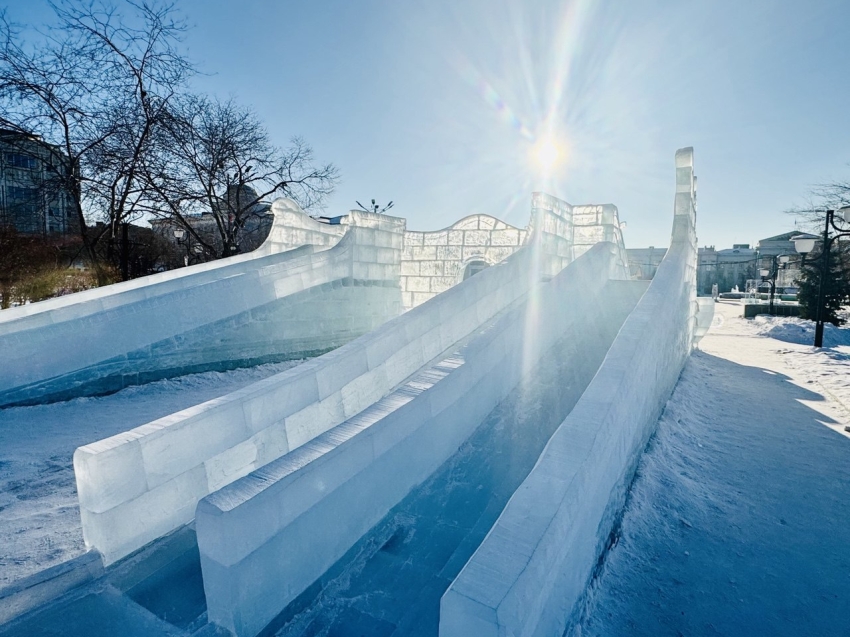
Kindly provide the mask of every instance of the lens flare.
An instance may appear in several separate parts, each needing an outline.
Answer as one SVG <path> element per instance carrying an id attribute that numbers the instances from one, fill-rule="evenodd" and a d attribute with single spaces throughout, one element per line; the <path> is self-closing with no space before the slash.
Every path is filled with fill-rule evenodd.
<path id="1" fill-rule="evenodd" d="M 558 144 L 550 137 L 543 137 L 535 143 L 532 149 L 532 156 L 535 164 L 546 173 L 551 173 L 561 158 L 562 152 Z"/>

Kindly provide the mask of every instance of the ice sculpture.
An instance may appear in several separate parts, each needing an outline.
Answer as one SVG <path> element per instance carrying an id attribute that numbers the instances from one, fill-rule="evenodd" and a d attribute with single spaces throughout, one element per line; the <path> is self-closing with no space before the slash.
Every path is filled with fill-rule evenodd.
<path id="1" fill-rule="evenodd" d="M 126 433 L 79 448 L 74 458 L 85 543 L 100 550 L 108 564 L 192 519 L 198 499 L 318 436 L 381 399 L 399 383 L 515 301 L 540 277 L 551 277 L 572 259 L 571 205 L 546 195 L 534 194 L 529 246 L 505 245 L 493 252 L 492 242 L 509 242 L 511 229 L 479 214 L 458 224 L 476 235 L 464 244 L 470 258 L 478 254 L 495 259 L 505 249 L 520 250 L 498 266 L 496 275 L 480 278 L 425 310 L 412 312 L 389 323 L 379 331 L 299 367 L 231 394 L 171 415 Z M 193 347 L 184 333 L 155 348 L 156 360 L 164 360 L 162 350 L 182 358 L 184 367 L 220 356 L 225 345 L 259 356 L 282 347 L 321 350 L 335 347 L 400 311 L 399 256 L 404 219 L 354 211 L 340 227 L 319 224 L 292 207 L 276 205 L 281 218 L 266 242 L 281 247 L 295 241 L 313 241 L 333 246 L 317 253 L 312 247 L 259 258 L 237 257 L 220 266 L 186 278 L 203 282 L 187 292 L 183 284 L 152 299 L 158 311 L 193 299 L 216 298 L 221 290 L 232 290 L 227 306 L 255 307 L 242 318 L 228 319 L 231 328 L 217 339 L 205 326 L 193 329 L 203 346 Z M 164 326 L 172 330 L 196 316 L 201 321 L 214 310 L 198 300 L 175 320 L 168 316 Z M 272 316 L 250 296 L 252 288 L 291 301 Z M 127 302 L 120 311 L 147 311 L 148 301 Z M 121 365 L 144 364 L 144 357 L 125 356 Z M 437 232 L 428 240 L 433 243 L 452 239 Z M 96 323 L 103 318 L 103 312 L 89 315 Z M 303 337 L 305 331 L 317 336 L 315 340 Z M 517 232 L 514 240 L 529 238 Z M 218 278 L 232 270 L 234 276 Z M 264 267 L 264 259 L 276 259 Z"/>

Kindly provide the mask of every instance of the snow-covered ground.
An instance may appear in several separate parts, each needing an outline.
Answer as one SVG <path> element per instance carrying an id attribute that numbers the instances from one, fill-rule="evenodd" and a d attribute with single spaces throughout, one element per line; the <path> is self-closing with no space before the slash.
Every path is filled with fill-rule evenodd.
<path id="1" fill-rule="evenodd" d="M 792 317 L 757 316 L 753 319 L 742 319 L 742 306 L 736 302 L 722 302 L 717 304 L 714 324 L 709 334 L 699 347 L 704 351 L 746 365 L 759 365 L 787 375 L 794 382 L 822 395 L 826 400 L 818 400 L 816 408 L 825 410 L 825 414 L 845 424 L 839 427 L 837 423 L 832 423 L 831 427 L 845 434 L 843 427 L 850 418 L 850 326 L 838 328 L 830 324 L 825 325 L 823 350 L 814 348 L 814 322 Z"/>
<path id="2" fill-rule="evenodd" d="M 811 348 L 811 325 L 797 319 L 760 317 L 751 321 L 740 318 L 740 304 L 720 303 L 714 326 L 689 361 L 640 464 L 619 529 L 618 538 L 590 590 L 581 623 L 570 632 L 583 637 L 633 635 L 850 635 L 850 441 L 844 427 L 850 424 L 850 330 L 829 330 L 827 343 L 844 343 L 821 351 Z"/>
<path id="3" fill-rule="evenodd" d="M 0 588 L 22 577 L 57 564 L 84 552 L 72 458 L 77 447 L 130 429 L 160 417 L 230 392 L 297 365 L 299 360 L 230 371 L 200 373 L 128 388 L 108 396 L 76 399 L 65 402 L 0 410 L 0 556 Z"/>

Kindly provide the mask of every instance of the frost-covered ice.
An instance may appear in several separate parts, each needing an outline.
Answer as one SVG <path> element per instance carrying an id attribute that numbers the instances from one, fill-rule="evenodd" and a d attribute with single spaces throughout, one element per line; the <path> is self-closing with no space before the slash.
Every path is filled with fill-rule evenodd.
<path id="1" fill-rule="evenodd" d="M 848 349 L 845 345 L 819 351 L 786 341 L 806 324 L 796 319 L 741 320 L 739 305 L 720 303 L 717 323 L 689 361 L 639 468 L 621 524 L 618 544 L 611 550 L 589 596 L 579 633 L 582 637 L 626 635 L 843 635 L 850 623 L 850 524 L 850 498 L 850 442 L 843 429 L 848 423 Z M 847 330 L 834 331 L 837 341 L 846 342 Z"/>
<path id="2" fill-rule="evenodd" d="M 176 411 L 232 391 L 297 365 L 299 360 L 223 372 L 207 372 L 128 388 L 112 395 L 94 398 L 82 398 L 54 404 L 0 410 L 0 562 L 0 588 L 22 577 L 49 567 L 82 553 L 84 549 L 72 462 L 73 450 L 79 446 L 132 428 Z"/>

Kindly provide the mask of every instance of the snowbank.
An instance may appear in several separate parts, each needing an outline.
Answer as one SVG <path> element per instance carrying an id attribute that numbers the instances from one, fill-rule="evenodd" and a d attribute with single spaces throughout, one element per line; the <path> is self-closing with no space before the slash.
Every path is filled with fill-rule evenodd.
<path id="1" fill-rule="evenodd" d="M 336 561 L 413 488 L 446 461 L 557 340 L 587 338 L 586 320 L 605 321 L 609 308 L 629 298 L 629 294 L 610 294 L 604 283 L 621 267 L 613 244 L 598 245 L 543 286 L 530 289 L 522 277 L 507 277 L 494 266 L 412 311 L 428 317 L 434 330 L 418 347 L 429 347 L 430 340 L 447 329 L 458 334 L 476 329 L 487 320 L 480 310 L 463 317 L 448 307 L 447 295 L 467 295 L 490 274 L 503 293 L 511 288 L 510 299 L 529 293 L 522 303 L 508 310 L 459 352 L 423 369 L 410 381 L 364 411 L 297 450 L 204 498 L 198 506 L 196 522 L 210 620 L 242 637 L 255 635 Z M 436 355 L 450 342 L 431 346 Z"/>
<path id="2" fill-rule="evenodd" d="M 531 473 L 513 496 L 492 530 L 441 599 L 440 637 L 479 637 L 512 635 L 545 636 L 562 634 L 585 588 L 624 501 L 637 462 L 691 350 L 694 337 L 697 308 L 695 292 L 696 251 L 693 161 L 691 148 L 676 152 L 677 188 L 672 243 L 648 290 L 623 326 L 597 374 L 572 412 L 556 431 Z"/>
<path id="3" fill-rule="evenodd" d="M 114 391 L 127 385 L 229 365 L 265 363 L 328 351 L 400 313 L 401 299 L 397 283 L 404 219 L 354 212 L 347 234 L 340 240 L 340 227 L 317 223 L 302 212 L 293 201 L 279 200 L 274 207 L 276 218 L 268 240 L 255 252 L 121 283 L 0 312 L 0 346 L 6 363 L 0 368 L 0 405 L 27 404 Z M 307 240 L 317 243 L 296 249 L 287 241 Z"/>
<path id="4" fill-rule="evenodd" d="M 807 345 L 814 345 L 815 322 L 809 320 L 793 317 L 776 317 L 760 315 L 751 320 L 757 333 L 763 336 L 786 342 Z M 824 327 L 823 343 L 825 347 L 850 346 L 850 328 L 844 327 L 837 327 L 828 323 Z"/>

